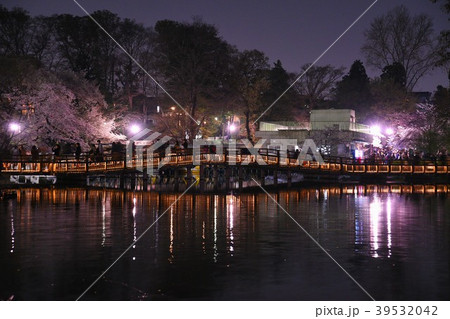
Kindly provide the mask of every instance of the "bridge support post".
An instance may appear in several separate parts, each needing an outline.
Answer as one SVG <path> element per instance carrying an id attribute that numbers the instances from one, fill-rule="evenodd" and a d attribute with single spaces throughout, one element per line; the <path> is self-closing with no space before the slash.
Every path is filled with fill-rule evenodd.
<path id="1" fill-rule="evenodd" d="M 225 165 L 227 165 L 225 169 L 225 184 L 227 185 L 225 185 L 227 192 L 230 188 L 230 183 L 231 171 L 231 167 L 227 164 Z"/>
<path id="2" fill-rule="evenodd" d="M 274 182 L 273 182 L 276 187 L 278 184 L 278 170 L 276 169 L 274 169 L 273 174 L 273 178 Z"/>
<path id="3" fill-rule="evenodd" d="M 192 184 L 193 180 L 192 172 L 192 168 L 188 166 L 189 167 L 186 167 L 187 172 L 187 176 L 186 181 L 187 179 L 187 185 L 188 187 Z"/>
<path id="4" fill-rule="evenodd" d="M 214 191 L 217 191 L 219 187 L 219 169 L 218 165 L 213 165 L 213 171 L 214 187 Z"/>
<path id="5" fill-rule="evenodd" d="M 261 182 L 260 182 L 262 186 L 265 186 L 265 173 L 266 173 L 264 168 L 262 169 L 260 169 Z"/>
<path id="6" fill-rule="evenodd" d="M 179 191 L 179 178 L 178 169 L 176 168 L 174 168 L 174 173 L 173 171 L 174 177 L 174 191 L 177 192 Z"/>
<path id="7" fill-rule="evenodd" d="M 200 180 L 200 191 L 203 192 L 205 191 L 205 166 L 204 164 L 200 164 L 199 174 Z"/>
<path id="8" fill-rule="evenodd" d="M 148 190 L 148 180 L 149 178 L 147 170 L 144 167 L 143 174 L 143 190 L 146 191 Z"/>
<path id="9" fill-rule="evenodd" d="M 132 173 L 130 177 L 131 181 L 130 179 L 130 186 L 131 190 L 135 190 L 136 186 L 136 174 L 134 173 Z"/>
<path id="10" fill-rule="evenodd" d="M 290 169 L 288 169 L 287 172 L 287 186 L 290 187 L 291 187 L 292 181 L 292 173 Z"/>
<path id="11" fill-rule="evenodd" d="M 238 171 L 238 178 L 239 190 L 241 190 L 243 186 L 243 182 L 244 174 L 243 170 L 244 170 L 242 166 L 240 165 L 239 164 Z"/>
<path id="12" fill-rule="evenodd" d="M 125 176 L 124 172 L 121 172 L 119 176 L 119 187 L 120 189 L 124 189 L 125 187 Z"/>

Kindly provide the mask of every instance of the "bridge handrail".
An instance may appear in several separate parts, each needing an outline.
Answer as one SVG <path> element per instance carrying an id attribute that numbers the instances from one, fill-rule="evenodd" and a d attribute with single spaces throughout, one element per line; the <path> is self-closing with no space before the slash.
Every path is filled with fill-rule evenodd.
<path id="1" fill-rule="evenodd" d="M 30 155 L 2 157 L 0 163 L 61 163 L 92 163 L 122 161 L 132 162 L 141 159 L 147 161 L 147 152 L 142 153 L 142 159 L 135 154 L 130 158 L 125 152 L 116 153 L 109 153 L 98 156 L 88 153 L 82 153 L 78 159 L 72 154 L 65 154 L 57 156 L 50 154 L 43 154 L 36 158 Z M 334 164 L 359 165 L 377 165 L 418 166 L 450 166 L 450 159 L 448 156 L 446 160 L 439 159 L 431 160 L 398 160 L 368 159 L 362 160 L 350 158 L 325 155 L 321 155 L 325 163 Z M 236 148 L 235 156 L 252 155 L 257 154 L 264 157 L 272 163 L 276 163 L 280 164 L 284 160 L 289 159 L 289 163 L 298 159 L 299 152 L 277 150 L 264 148 L 256 151 L 243 148 Z M 182 150 L 168 154 L 158 153 L 153 158 L 159 162 L 164 157 L 169 157 L 169 163 L 185 161 L 188 157 L 193 155 L 192 149 Z M 199 156 L 209 155 L 216 155 L 216 153 L 209 148 L 200 148 Z M 225 148 L 223 154 L 225 158 L 227 162 L 227 157 L 233 154 L 229 149 Z M 312 161 L 317 161 L 312 155 Z"/>

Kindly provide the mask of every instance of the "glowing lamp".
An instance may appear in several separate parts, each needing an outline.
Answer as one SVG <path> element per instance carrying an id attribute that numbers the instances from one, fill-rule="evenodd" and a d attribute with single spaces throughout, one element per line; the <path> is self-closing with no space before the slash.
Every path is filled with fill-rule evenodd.
<path id="1" fill-rule="evenodd" d="M 131 124 L 130 131 L 132 134 L 136 134 L 141 131 L 141 128 L 138 126 L 140 125 L 134 124 L 132 126 Z"/>
<path id="2" fill-rule="evenodd" d="M 356 149 L 355 152 L 355 158 L 357 159 L 361 159 L 364 157 L 364 153 L 363 150 Z"/>
<path id="3" fill-rule="evenodd" d="M 372 125 L 374 126 L 370 126 L 370 133 L 373 135 L 381 135 L 381 130 L 380 126 L 376 125 Z"/>
<path id="4" fill-rule="evenodd" d="M 20 131 L 20 125 L 17 123 L 14 122 L 9 124 L 9 128 L 12 132 L 16 133 Z"/>
<path id="5" fill-rule="evenodd" d="M 229 126 L 229 130 L 231 133 L 236 131 L 237 128 L 235 124 L 230 124 Z"/>

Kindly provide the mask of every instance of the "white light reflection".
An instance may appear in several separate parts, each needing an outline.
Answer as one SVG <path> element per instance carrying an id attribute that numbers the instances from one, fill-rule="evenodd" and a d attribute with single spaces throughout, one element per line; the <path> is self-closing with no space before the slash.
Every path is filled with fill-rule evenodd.
<path id="1" fill-rule="evenodd" d="M 388 248 L 388 258 L 392 257 L 391 256 L 392 241 L 391 234 L 391 209 L 392 211 L 391 204 L 391 199 L 389 198 L 388 197 L 386 206 L 387 214 L 387 229 L 388 235 L 387 233 L 388 239 L 388 244 L 387 242 Z"/>
<path id="2" fill-rule="evenodd" d="M 102 241 L 101 246 L 103 247 L 105 246 L 106 238 L 106 209 L 105 204 L 106 203 L 102 202 Z"/>
<path id="3" fill-rule="evenodd" d="M 174 216 L 173 211 L 173 206 L 171 206 L 170 211 L 170 235 L 169 252 L 170 252 L 169 263 L 172 263 L 174 258 L 173 252 L 174 242 L 174 227 L 173 220 Z"/>
<path id="4" fill-rule="evenodd" d="M 379 216 L 381 212 L 381 203 L 379 198 L 375 197 L 373 202 L 371 203 L 370 204 L 370 224 L 371 240 L 370 240 L 372 256 L 376 258 L 380 257 L 379 256 L 378 254 L 379 244 Z"/>
<path id="5" fill-rule="evenodd" d="M 227 210 L 228 230 L 227 228 L 228 236 L 230 241 L 229 246 L 230 255 L 233 256 L 234 248 L 233 246 L 234 242 L 234 236 L 233 232 L 234 222 L 234 214 L 236 207 L 236 198 L 232 195 L 228 195 L 227 197 L 226 195 L 227 205 Z"/>
<path id="6" fill-rule="evenodd" d="M 107 245 L 107 239 L 109 235 L 110 237 L 110 208 L 111 210 L 110 203 L 106 197 L 106 193 L 103 193 L 102 202 L 102 241 L 101 246 L 104 247 Z"/>
<path id="7" fill-rule="evenodd" d="M 202 248 L 203 254 L 206 254 L 206 236 L 205 221 L 203 221 L 202 226 Z"/>
<path id="8" fill-rule="evenodd" d="M 217 248 L 217 209 L 218 199 L 218 195 L 214 195 L 214 229 L 213 234 L 214 238 L 214 242 L 213 251 L 214 249 L 213 258 L 214 262 L 217 262 L 218 253 Z"/>
<path id="9" fill-rule="evenodd" d="M 12 210 L 11 213 L 11 248 L 10 253 L 13 253 L 15 248 L 15 238 L 14 234 L 15 234 L 14 220 L 14 216 Z"/>
<path id="10" fill-rule="evenodd" d="M 133 207 L 132 211 L 133 219 L 133 241 L 134 243 L 137 239 L 137 233 L 136 216 L 137 209 L 136 206 L 137 201 L 136 197 L 133 197 Z M 136 245 L 133 245 L 133 249 L 135 249 Z M 134 260 L 136 260 L 136 257 L 131 258 Z"/>
<path id="11" fill-rule="evenodd" d="M 136 241 L 137 237 L 136 217 L 137 208 L 136 207 L 136 198 L 133 198 L 133 207 L 132 211 L 133 219 L 133 242 Z"/>
<path id="12" fill-rule="evenodd" d="M 366 224 L 365 219 L 366 214 L 362 213 L 362 208 L 366 206 L 367 197 L 357 197 L 355 200 L 355 209 L 356 207 L 355 214 L 355 244 L 358 248 L 365 243 L 365 239 L 364 235 L 366 227 L 365 228 Z M 367 221 L 370 221 L 370 214 L 367 218 Z"/>

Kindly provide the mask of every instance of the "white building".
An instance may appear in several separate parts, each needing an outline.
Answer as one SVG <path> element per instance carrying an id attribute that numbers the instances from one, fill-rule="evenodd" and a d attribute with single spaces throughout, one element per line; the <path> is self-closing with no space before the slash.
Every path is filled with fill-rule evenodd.
<path id="1" fill-rule="evenodd" d="M 366 145 L 372 144 L 374 140 L 374 136 L 370 132 L 370 127 L 356 122 L 355 111 L 350 109 L 321 109 L 319 110 L 311 110 L 309 122 L 260 122 L 259 130 L 255 133 L 257 137 L 269 140 L 284 139 L 296 139 L 302 145 L 305 139 L 313 139 L 316 144 L 323 153 L 338 156 L 351 156 L 356 149 L 361 149 Z"/>

